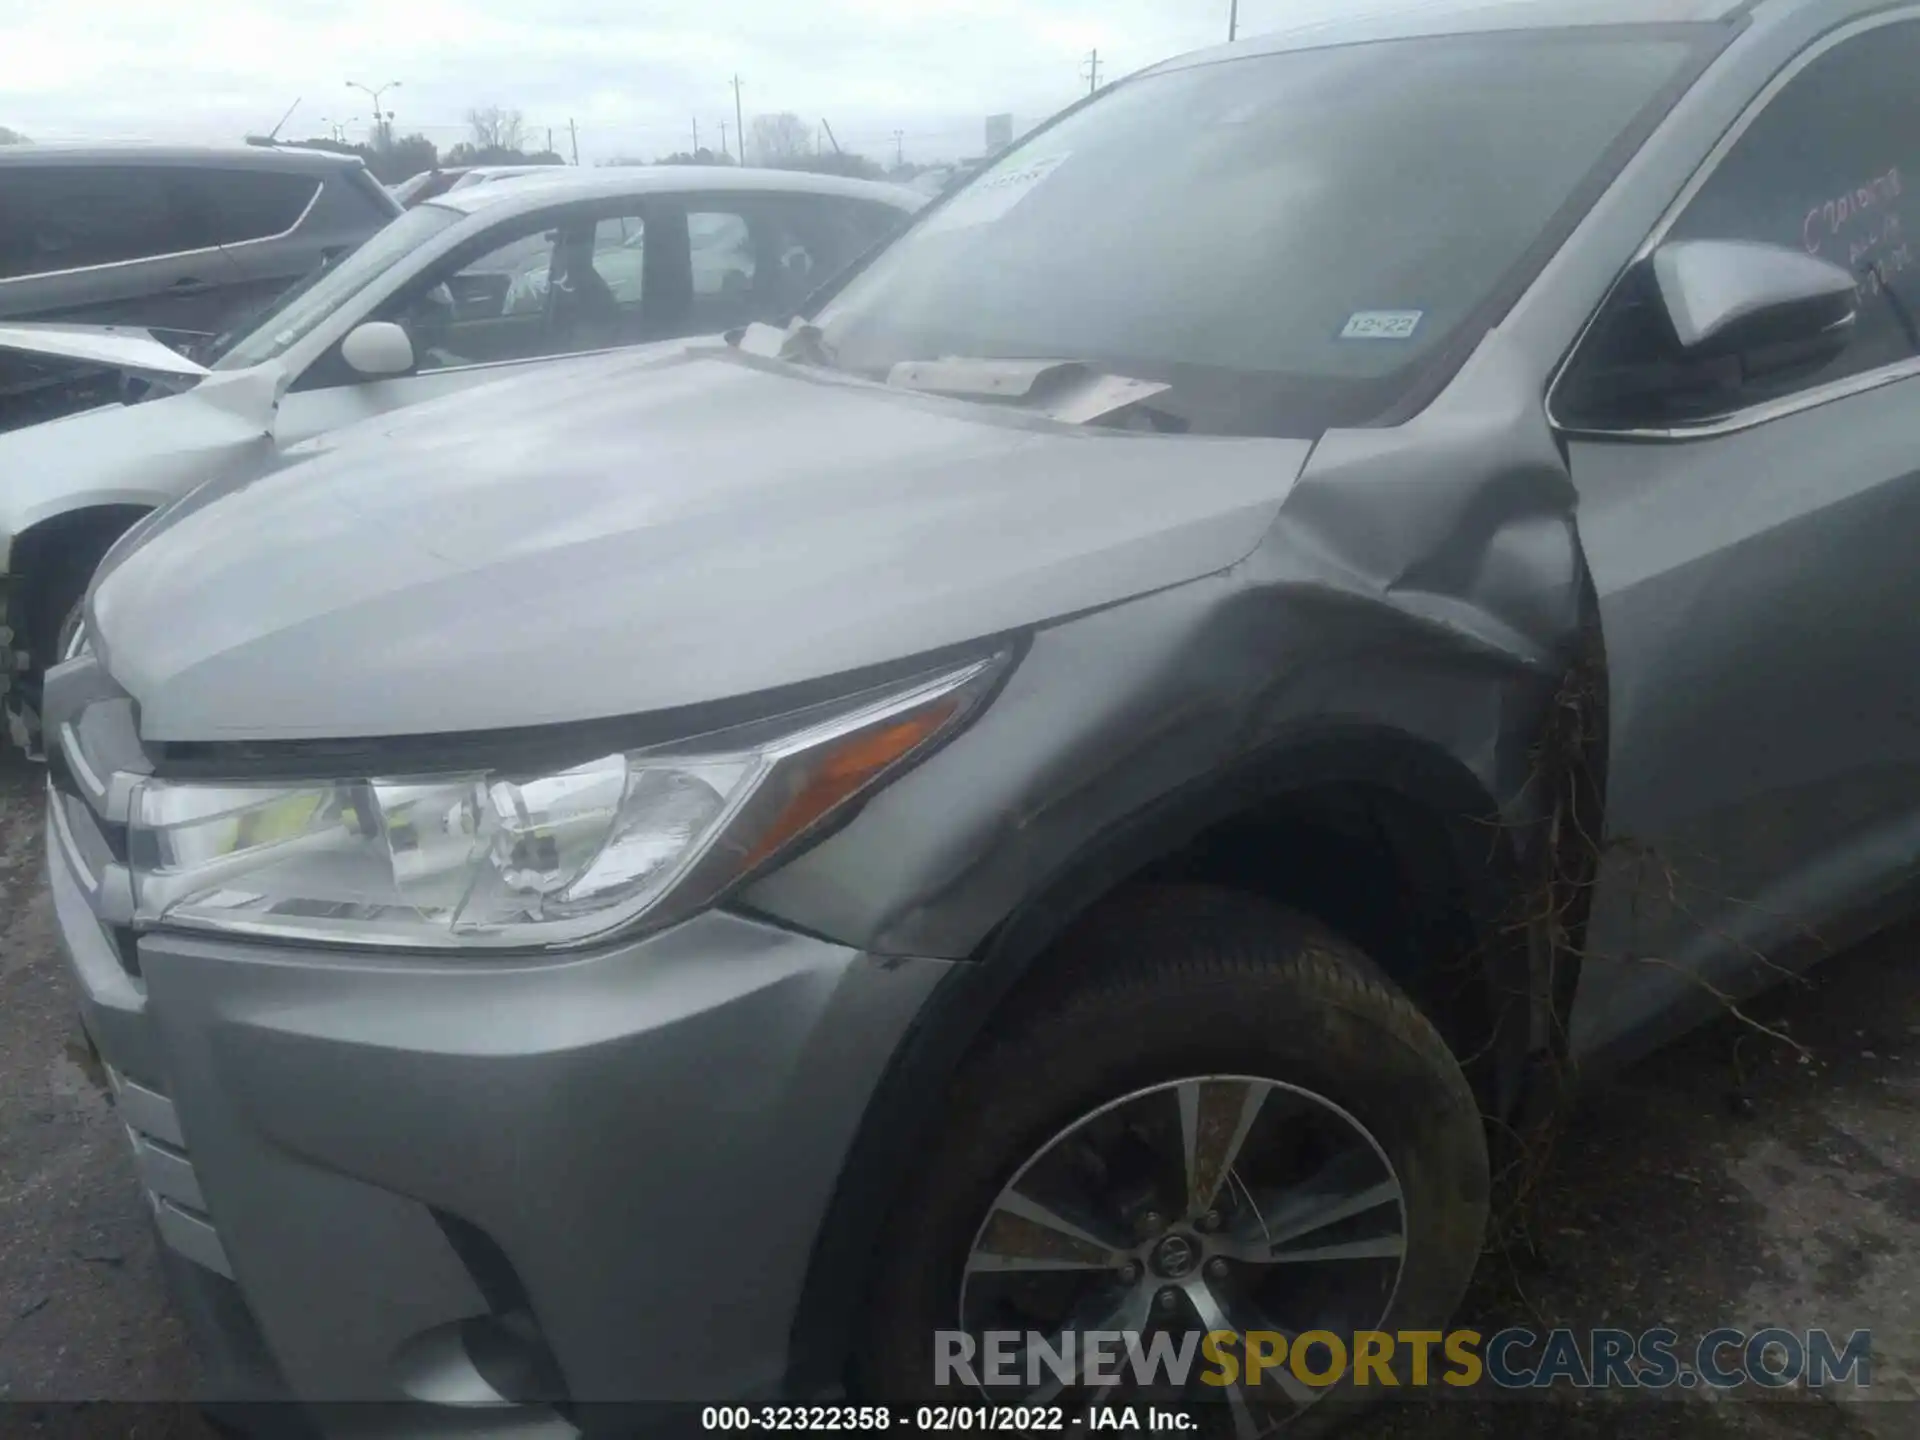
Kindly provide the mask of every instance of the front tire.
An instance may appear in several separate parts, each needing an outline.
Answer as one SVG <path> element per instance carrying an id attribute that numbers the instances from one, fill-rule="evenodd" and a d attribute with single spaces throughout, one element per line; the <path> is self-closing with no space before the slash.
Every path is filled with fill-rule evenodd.
<path id="1" fill-rule="evenodd" d="M 1459 1064 L 1430 1022 L 1360 951 L 1306 917 L 1234 891 L 1152 886 L 1101 905 L 1067 936 L 1043 979 L 961 1067 L 936 1136 L 890 1220 L 853 1382 L 864 1396 L 901 1403 L 979 1398 L 963 1385 L 937 1386 L 935 1332 L 1009 1330 L 1055 1338 L 1066 1330 L 1277 1331 L 1442 1330 L 1477 1264 L 1488 1212 L 1488 1161 L 1483 1120 Z M 1313 1388 L 1273 1373 L 1258 1391 L 1232 1387 L 1211 1413 L 1228 1433 L 1319 1431 L 1353 1400 L 1347 1387 Z M 994 1401 L 1053 1401 L 1057 1376 L 1033 1388 L 1031 1371 Z M 1189 1383 L 1187 1397 L 1221 1400 L 1222 1390 Z M 1059 1399 L 1092 1398 L 1089 1389 L 1068 1389 Z"/>

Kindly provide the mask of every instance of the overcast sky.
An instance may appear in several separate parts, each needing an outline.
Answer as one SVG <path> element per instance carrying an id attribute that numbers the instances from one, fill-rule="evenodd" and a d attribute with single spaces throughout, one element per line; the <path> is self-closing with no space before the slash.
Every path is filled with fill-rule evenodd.
<path id="1" fill-rule="evenodd" d="M 564 155 L 568 119 L 576 121 L 583 162 L 688 148 L 697 116 L 702 144 L 714 146 L 735 115 L 730 79 L 737 71 L 749 127 L 755 114 L 792 110 L 812 124 L 824 117 L 844 147 L 891 160 L 897 128 L 906 159 L 923 161 L 979 153 L 984 115 L 1002 111 L 1035 122 L 1083 92 L 1086 54 L 1099 47 L 1103 80 L 1225 38 L 1229 0 L 193 0 L 181 6 L 145 0 L 0 0 L 0 122 L 33 138 L 228 141 L 269 129 L 298 98 L 284 137 L 321 135 L 340 122 L 351 139 L 365 138 L 372 103 L 345 83 L 403 82 L 384 98 L 400 134 L 419 130 L 445 149 L 465 136 L 464 113 L 489 104 L 521 110 L 537 143 L 550 126 Z M 1242 34 L 1284 29 L 1350 10 L 1417 6 L 1417 0 L 1240 0 Z"/>

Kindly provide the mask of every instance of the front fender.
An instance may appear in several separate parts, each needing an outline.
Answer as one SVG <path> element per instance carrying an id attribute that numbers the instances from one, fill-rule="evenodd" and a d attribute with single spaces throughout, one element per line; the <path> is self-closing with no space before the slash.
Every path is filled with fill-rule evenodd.
<path id="1" fill-rule="evenodd" d="M 1328 434 L 1287 492 L 1261 545 L 1230 569 L 1042 628 L 995 703 L 966 735 L 882 793 L 843 831 L 753 887 L 743 899 L 762 912 L 865 949 L 959 960 L 976 956 L 987 936 L 1056 883 L 1118 828 L 1180 793 L 1317 732 L 1385 732 L 1451 760 L 1487 796 L 1523 865 L 1550 788 L 1536 772 L 1557 692 L 1597 634 L 1571 482 L 1539 401 L 1542 379 L 1494 338 L 1429 410 L 1398 428 Z"/>
<path id="2" fill-rule="evenodd" d="M 207 480 L 266 464 L 274 452 L 272 378 L 241 370 L 230 377 L 215 375 L 186 393 L 79 413 L 0 435 L 0 573 L 11 573 L 14 544 L 22 534 L 58 516 L 101 506 L 160 507 Z"/>
<path id="3" fill-rule="evenodd" d="M 791 1359 L 795 1394 L 830 1389 L 862 1300 L 873 1239 L 955 1070 L 999 1003 L 1066 924 L 1114 887 L 1236 811 L 1309 784 L 1363 783 L 1391 790 L 1442 819 L 1477 894 L 1468 902 L 1483 926 L 1542 883 L 1553 888 L 1555 922 L 1498 931 L 1487 980 L 1529 1003 L 1504 1009 L 1494 1046 L 1502 1073 L 1559 1044 L 1575 978 L 1588 855 L 1548 839 L 1558 798 L 1577 786 L 1597 835 L 1606 689 L 1575 684 L 1605 662 L 1570 479 L 1540 402 L 1545 379 L 1494 335 L 1429 410 L 1398 428 L 1329 434 L 1289 491 L 1261 547 L 1229 570 L 1042 629 L 995 702 L 970 731 L 877 797 L 851 825 L 741 897 L 759 911 L 873 951 L 977 961 L 954 969 L 900 1050 L 863 1123 L 817 1246 Z M 1589 695 L 1570 752 L 1559 743 L 1575 693 Z"/>

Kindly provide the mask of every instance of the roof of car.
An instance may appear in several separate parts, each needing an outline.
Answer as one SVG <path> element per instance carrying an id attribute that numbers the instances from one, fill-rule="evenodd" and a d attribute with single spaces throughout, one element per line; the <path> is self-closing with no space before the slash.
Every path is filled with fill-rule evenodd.
<path id="1" fill-rule="evenodd" d="M 1170 70 L 1226 58 L 1379 40 L 1407 39 L 1496 30 L 1525 30 L 1649 24 L 1707 23 L 1731 18 L 1753 8 L 1756 0 L 1442 0 L 1438 3 L 1400 3 L 1387 8 L 1375 0 L 1371 8 L 1358 7 L 1335 19 L 1282 29 L 1176 57 L 1150 70 Z"/>
<path id="2" fill-rule="evenodd" d="M 0 166 L 13 164 L 92 165 L 152 165 L 260 168 L 266 169 L 358 167 L 364 163 L 358 155 L 283 145 L 177 146 L 124 143 L 55 143 L 0 145 Z"/>
<path id="3" fill-rule="evenodd" d="M 572 168 L 554 164 L 536 164 L 477 165 L 458 168 L 463 177 L 478 177 L 487 178 L 539 173 L 545 171 Z"/>
<path id="4" fill-rule="evenodd" d="M 509 206 L 524 210 L 538 209 L 560 193 L 570 197 L 618 197 L 666 192 L 754 192 L 815 194 L 870 200 L 908 211 L 925 205 L 926 197 L 903 186 L 800 171 L 732 167 L 660 165 L 654 166 L 597 168 L 553 167 L 553 177 L 528 175 L 509 185 L 478 185 L 449 191 L 424 203 L 470 213 L 483 209 L 497 211 Z"/>

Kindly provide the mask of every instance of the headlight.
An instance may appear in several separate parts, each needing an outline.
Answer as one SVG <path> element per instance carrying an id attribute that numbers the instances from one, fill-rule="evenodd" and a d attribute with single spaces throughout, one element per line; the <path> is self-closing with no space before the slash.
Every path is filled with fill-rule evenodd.
<path id="1" fill-rule="evenodd" d="M 138 923 L 391 948 L 543 948 L 588 943 L 646 919 L 657 925 L 685 916 L 820 829 L 825 821 L 963 722 L 987 693 L 1003 665 L 997 658 L 845 703 L 680 744 L 610 754 L 548 774 L 495 771 L 280 784 L 144 782 L 135 796 L 129 839 Z"/>

